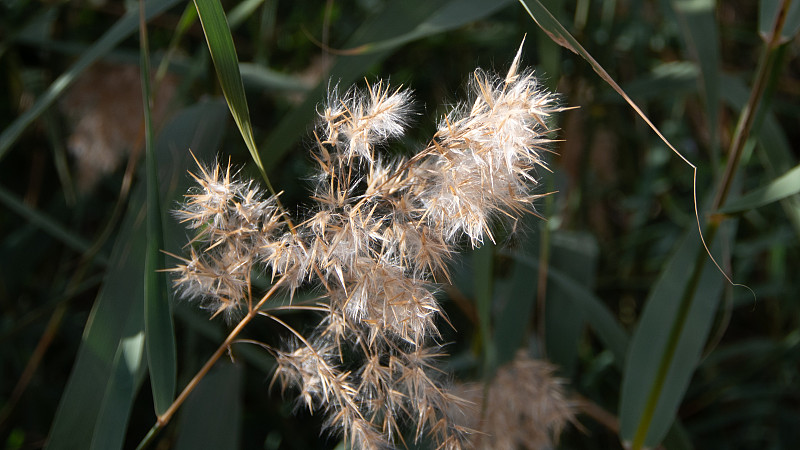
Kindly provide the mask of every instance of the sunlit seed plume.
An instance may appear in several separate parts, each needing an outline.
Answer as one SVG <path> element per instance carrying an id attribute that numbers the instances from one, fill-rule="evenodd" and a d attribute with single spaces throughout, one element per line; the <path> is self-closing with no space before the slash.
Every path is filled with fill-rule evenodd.
<path id="1" fill-rule="evenodd" d="M 177 215 L 194 233 L 187 256 L 174 270 L 176 286 L 186 297 L 199 299 L 216 314 L 250 306 L 251 274 L 258 269 L 292 293 L 306 284 L 324 290 L 324 303 L 315 308 L 324 311 L 316 328 L 305 336 L 293 330 L 295 337 L 284 350 L 275 351 L 277 363 L 275 377 L 285 389 L 296 389 L 302 407 L 326 413 L 326 426 L 357 448 L 384 448 L 429 442 L 446 449 L 470 447 L 470 431 L 459 420 L 453 407 L 461 402 L 446 385 L 446 378 L 436 365 L 442 355 L 436 321 L 444 315 L 435 295 L 436 282 L 449 281 L 447 264 L 465 243 L 475 247 L 490 239 L 492 224 L 499 219 L 514 221 L 533 206 L 534 167 L 543 165 L 541 153 L 549 141 L 548 117 L 560 109 L 554 96 L 542 90 L 532 72 L 519 69 L 519 52 L 505 78 L 477 70 L 469 87 L 470 102 L 455 106 L 443 119 L 427 147 L 410 158 L 391 159 L 380 155 L 380 147 L 403 134 L 412 112 L 411 93 L 379 81 L 363 90 L 351 89 L 340 95 L 338 87 L 332 87 L 326 104 L 320 108 L 312 155 L 317 167 L 308 216 L 290 226 L 275 197 L 266 195 L 251 182 L 239 181 L 229 167 L 202 167 L 194 177 L 199 187 L 191 190 Z"/>
<path id="2" fill-rule="evenodd" d="M 171 270 L 177 273 L 175 283 L 183 297 L 201 299 L 206 307 L 216 314 L 223 313 L 230 315 L 247 299 L 250 286 L 251 271 L 263 248 L 283 231 L 284 224 L 273 197 L 264 198 L 264 193 L 252 183 L 236 181 L 230 165 L 224 169 L 217 163 L 212 169 L 201 166 L 198 174 L 191 174 L 199 186 L 186 194 L 186 201 L 180 210 L 175 211 L 175 216 L 195 233 L 190 242 L 190 258 L 182 258 L 183 263 Z"/>

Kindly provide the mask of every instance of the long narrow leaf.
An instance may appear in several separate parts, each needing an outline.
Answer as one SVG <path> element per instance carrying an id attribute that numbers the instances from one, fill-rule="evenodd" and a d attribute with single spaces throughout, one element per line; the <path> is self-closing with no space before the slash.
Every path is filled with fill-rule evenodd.
<path id="1" fill-rule="evenodd" d="M 535 302 L 538 285 L 536 269 L 518 260 L 514 265 L 507 284 L 506 293 L 498 294 L 500 306 L 495 317 L 495 325 L 493 331 L 493 337 L 497 344 L 497 364 L 500 366 L 512 360 L 516 352 L 524 343 Z M 519 253 L 525 255 L 534 255 L 539 253 L 540 241 L 539 236 L 527 236 Z M 529 214 L 523 225 L 526 229 L 534 229 L 539 218 Z M 499 286 L 497 290 L 502 292 Z"/>
<path id="2" fill-rule="evenodd" d="M 287 75 L 256 64 L 246 63 L 240 63 L 240 69 L 243 81 L 249 87 L 253 87 L 264 90 L 285 91 L 289 92 L 294 91 L 304 92 L 309 90 L 315 86 L 299 76 Z"/>
<path id="3" fill-rule="evenodd" d="M 724 279 L 703 252 L 697 231 L 692 228 L 684 237 L 651 292 L 630 345 L 625 367 L 620 406 L 620 436 L 632 448 L 654 447 L 662 441 L 675 419 L 676 413 L 696 367 L 713 321 L 722 290 Z"/>
<path id="4" fill-rule="evenodd" d="M 176 352 L 173 322 L 166 279 L 163 250 L 164 246 L 160 193 L 158 179 L 158 165 L 155 152 L 152 119 L 151 115 L 152 95 L 150 84 L 151 76 L 145 11 L 143 2 L 140 27 L 141 72 L 145 134 L 147 185 L 147 251 L 145 260 L 144 285 L 145 339 L 150 378 L 154 401 L 155 411 L 159 415 L 165 412 L 174 399 L 176 386 Z"/>
<path id="5" fill-rule="evenodd" d="M 585 309 L 577 307 L 572 302 L 563 300 L 572 295 L 571 291 L 565 290 L 561 283 L 547 283 L 544 333 L 548 359 L 562 367 L 565 374 L 573 374 L 577 367 L 579 358 L 578 351 L 580 337 L 583 333 L 587 319 Z M 551 254 L 546 271 L 555 270 L 571 278 L 574 283 L 587 289 L 593 286 L 596 273 L 598 249 L 595 239 L 587 234 L 562 231 L 551 232 Z"/>
<path id="6" fill-rule="evenodd" d="M 255 142 L 247 103 L 237 56 L 229 26 L 223 8 L 218 0 L 195 0 L 194 2 L 204 31 L 209 49 L 221 87 L 235 122 L 255 163 L 261 172 L 270 191 L 275 193 L 268 179 Z"/>
<path id="7" fill-rule="evenodd" d="M 234 28 L 243 22 L 253 14 L 267 0 L 245 0 L 238 3 L 231 11 L 228 17 L 229 24 Z"/>
<path id="8" fill-rule="evenodd" d="M 498 0 L 490 2 L 483 0 L 457 0 L 446 3 L 427 19 L 421 22 L 408 32 L 380 41 L 367 43 L 349 51 L 351 53 L 366 53 L 390 50 L 412 41 L 451 30 L 484 17 L 506 6 L 514 0 Z"/>
<path id="9" fill-rule="evenodd" d="M 0 135 L 0 161 L 4 156 L 25 129 L 59 98 L 78 76 L 93 63 L 137 30 L 139 26 L 139 10 L 135 8 L 128 12 L 97 41 L 65 72 L 56 79 L 31 107 L 17 118 Z M 178 0 L 150 0 L 146 2 L 147 14 L 146 21 L 178 3 Z"/>
<path id="10" fill-rule="evenodd" d="M 135 396 L 137 382 L 144 370 L 144 334 L 140 330 L 134 334 L 124 336 L 119 345 L 112 366 L 111 377 L 108 382 L 95 429 L 95 433 L 92 437 L 91 450 L 101 450 L 122 448 L 124 443 L 124 435 L 122 431 L 126 429 L 129 417 L 129 413 Z M 139 310 L 137 320 L 127 322 L 135 332 L 136 324 L 142 321 L 141 310 Z M 139 309 L 135 308 L 133 313 Z"/>
<path id="11" fill-rule="evenodd" d="M 781 0 L 763 0 L 759 2 L 759 31 L 763 37 L 767 37 L 771 32 L 782 2 Z M 800 2 L 792 2 L 786 14 L 786 21 L 781 34 L 781 38 L 786 41 L 792 39 L 800 30 Z"/>
<path id="12" fill-rule="evenodd" d="M 758 137 L 761 150 L 758 154 L 761 161 L 771 178 L 775 179 L 789 172 L 798 163 L 793 155 L 791 145 L 784 131 L 773 114 L 767 110 L 764 117 Z M 723 100 L 730 106 L 741 111 L 747 101 L 747 88 L 743 81 L 733 76 L 725 76 L 721 77 Z M 781 200 L 781 205 L 796 234 L 800 237 L 800 196 L 792 195 Z"/>
<path id="13" fill-rule="evenodd" d="M 117 409 L 104 398 L 109 392 L 126 404 L 128 397 L 133 396 L 133 388 L 120 383 L 112 391 L 108 391 L 108 383 L 116 371 L 115 356 L 123 339 L 135 334 L 134 330 L 144 331 L 141 302 L 143 291 L 141 280 L 144 256 L 145 238 L 142 227 L 135 219 L 143 204 L 143 193 L 140 188 L 131 199 L 131 205 L 115 244 L 110 260 L 109 269 L 88 320 L 76 361 L 55 416 L 45 449 L 81 449 L 90 448 L 101 409 L 107 413 L 111 411 L 129 414 L 129 408 L 123 406 Z M 111 433 L 123 434 L 124 430 L 108 427 L 99 440 L 105 442 L 112 441 Z M 119 389 L 130 389 L 127 395 L 120 394 Z M 115 420 L 116 425 L 122 421 Z"/>
<path id="14" fill-rule="evenodd" d="M 761 207 L 776 201 L 784 199 L 795 194 L 800 193 L 800 164 L 788 172 L 762 187 L 748 193 L 727 203 L 719 212 L 725 214 L 741 212 Z"/>
<path id="15" fill-rule="evenodd" d="M 592 292 L 568 275 L 556 269 L 548 268 L 548 282 L 558 285 L 566 295 L 562 298 L 574 310 L 583 310 L 586 322 L 596 333 L 605 346 L 615 356 L 615 365 L 621 369 L 625 360 L 629 339 L 628 334 L 602 300 L 596 297 Z M 527 265 L 535 270 L 539 270 L 539 260 L 527 255 L 511 254 L 514 259 Z"/>
<path id="16" fill-rule="evenodd" d="M 27 220 L 33 225 L 63 243 L 68 247 L 80 253 L 85 253 L 90 249 L 91 244 L 80 236 L 75 234 L 59 223 L 54 219 L 39 211 L 27 205 L 12 193 L 0 186 L 0 203 L 10 210 L 15 212 Z M 98 255 L 97 259 L 104 263 L 108 261 L 105 255 Z"/>

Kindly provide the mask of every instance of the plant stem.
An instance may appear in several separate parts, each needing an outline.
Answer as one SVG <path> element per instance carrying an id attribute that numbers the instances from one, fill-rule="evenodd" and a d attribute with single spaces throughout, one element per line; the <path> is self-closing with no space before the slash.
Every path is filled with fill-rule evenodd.
<path id="1" fill-rule="evenodd" d="M 716 210 L 723 206 L 728 194 L 742 156 L 742 151 L 749 136 L 766 88 L 768 83 L 770 73 L 774 70 L 776 59 L 771 57 L 773 53 L 781 44 L 782 29 L 792 0 L 782 0 L 770 34 L 766 39 L 764 50 L 760 57 L 756 73 L 756 77 L 747 102 L 738 120 L 731 145 L 727 162 L 720 186 L 712 204 L 712 211 Z"/>
<path id="2" fill-rule="evenodd" d="M 251 320 L 257 316 L 259 311 L 266 301 L 271 298 L 281 284 L 284 279 L 283 277 L 278 280 L 253 308 L 246 314 L 212 355 L 163 414 L 157 417 L 157 421 L 147 434 L 137 446 L 137 450 L 141 450 L 147 448 L 152 442 L 159 430 L 168 424 L 172 417 L 190 394 L 196 387 L 202 379 L 210 370 L 216 362 L 229 348 L 238 335 Z"/>

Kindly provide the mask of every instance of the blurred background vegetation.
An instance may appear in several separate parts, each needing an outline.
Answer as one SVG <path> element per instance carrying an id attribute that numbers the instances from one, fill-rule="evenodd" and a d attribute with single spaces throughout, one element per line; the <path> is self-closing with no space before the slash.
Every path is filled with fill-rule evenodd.
<path id="1" fill-rule="evenodd" d="M 709 246 L 724 271 L 753 290 L 728 284 L 701 247 L 693 205 L 693 170 L 660 140 L 584 58 L 557 45 L 516 1 L 253 0 L 224 3 L 238 55 L 256 140 L 268 175 L 290 211 L 304 212 L 311 162 L 307 152 L 316 107 L 332 82 L 347 85 L 385 78 L 414 90 L 419 119 L 392 152 L 416 152 L 430 137 L 445 108 L 460 99 L 475 67 L 506 71 L 524 35 L 523 65 L 531 66 L 571 109 L 558 116 L 558 140 L 546 157 L 550 171 L 540 170 L 538 192 L 555 192 L 536 205 L 541 218 L 528 217 L 513 230 L 500 228 L 497 243 L 454 260 L 454 284 L 439 295 L 455 330 L 442 325 L 449 355 L 445 365 L 456 381 L 486 380 L 520 348 L 556 364 L 577 410 L 577 423 L 560 436 L 562 448 L 619 448 L 622 442 L 670 448 L 796 448 L 800 443 L 800 247 L 800 171 L 800 61 L 797 37 L 799 4 L 793 2 L 779 38 L 769 41 L 780 1 L 632 0 L 544 2 L 555 17 L 633 99 L 673 145 L 697 167 L 697 200 Z M 138 2 L 9 0 L 0 3 L 0 441 L 8 449 L 135 447 L 156 420 L 141 343 L 144 228 L 144 136 L 139 68 Z M 169 214 L 189 184 L 190 147 L 202 162 L 230 159 L 254 180 L 260 177 L 225 105 L 201 27 L 190 2 L 148 2 L 150 53 L 156 76 L 154 115 L 167 251 L 178 253 L 188 238 Z M 270 387 L 272 357 L 257 346 L 237 343 L 214 369 L 159 437 L 158 448 L 334 448 L 339 440 L 320 434 L 320 418 L 293 411 L 292 396 Z M 179 389 L 187 383 L 227 334 L 227 324 L 177 300 L 173 305 Z M 273 323 L 254 323 L 241 337 L 277 345 L 286 333 Z M 753 116 L 730 176 L 725 173 L 740 118 L 748 109 Z M 709 211 L 725 180 L 732 182 L 724 207 Z M 286 319 L 301 328 L 308 318 L 295 313 Z"/>

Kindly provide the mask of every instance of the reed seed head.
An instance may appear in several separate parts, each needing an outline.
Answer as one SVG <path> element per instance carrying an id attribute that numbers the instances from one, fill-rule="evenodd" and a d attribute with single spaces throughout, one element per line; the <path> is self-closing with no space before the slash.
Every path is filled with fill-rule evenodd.
<path id="1" fill-rule="evenodd" d="M 452 406 L 459 403 L 436 364 L 442 355 L 436 320 L 443 312 L 434 294 L 437 281 L 449 280 L 447 265 L 464 241 L 475 247 L 492 237 L 491 222 L 501 217 L 513 221 L 532 206 L 535 167 L 544 165 L 541 153 L 549 141 L 548 117 L 560 109 L 554 96 L 542 89 L 531 71 L 519 70 L 519 54 L 504 78 L 477 69 L 470 84 L 470 102 L 456 106 L 444 117 L 429 144 L 413 157 L 392 159 L 379 155 L 379 147 L 404 133 L 412 112 L 411 91 L 381 82 L 340 94 L 338 86 L 331 88 L 326 104 L 320 109 L 312 156 L 317 163 L 310 215 L 291 226 L 274 196 L 266 195 L 252 182 L 240 181 L 228 166 L 203 167 L 193 176 L 199 186 L 190 191 L 176 216 L 194 233 L 189 254 L 175 269 L 175 283 L 185 297 L 199 298 L 215 313 L 233 311 L 250 302 L 250 276 L 254 269 L 263 270 L 292 293 L 304 284 L 322 287 L 326 297 L 320 322 L 307 337 L 296 336 L 287 349 L 276 352 L 276 381 L 299 392 L 299 403 L 312 411 L 326 412 L 326 425 L 358 448 L 382 448 L 404 445 L 402 429 L 410 423 L 415 444 L 428 439 L 442 449 L 469 446 L 469 430 L 460 424 Z"/>

